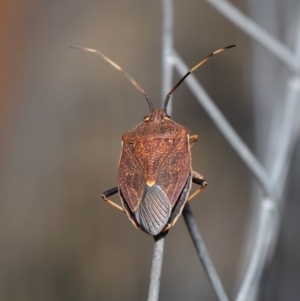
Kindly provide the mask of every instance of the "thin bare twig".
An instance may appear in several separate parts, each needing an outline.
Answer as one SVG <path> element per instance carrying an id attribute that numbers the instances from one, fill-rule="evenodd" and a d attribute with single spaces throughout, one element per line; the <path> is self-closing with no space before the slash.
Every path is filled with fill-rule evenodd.
<path id="1" fill-rule="evenodd" d="M 229 300 L 226 294 L 218 275 L 211 260 L 208 252 L 205 245 L 192 214 L 191 208 L 190 208 L 189 204 L 186 204 L 183 210 L 183 216 L 184 218 L 195 247 L 199 258 L 202 263 L 204 269 L 208 278 L 217 297 L 219 301 L 227 301 Z"/>
<path id="2" fill-rule="evenodd" d="M 277 198 L 273 200 L 267 199 L 263 199 L 260 209 L 260 218 L 258 223 L 256 240 L 255 240 L 249 263 L 240 289 L 237 296 L 236 301 L 240 301 L 255 300 L 259 287 L 262 272 L 266 265 L 269 259 L 273 257 L 274 252 L 277 240 L 281 217 L 280 210 L 283 205 L 283 201 L 284 188 L 287 181 L 288 171 L 290 167 L 292 155 L 295 145 L 300 133 L 300 122 L 299 118 L 300 102 L 300 81 L 299 77 L 290 77 L 287 81 L 287 88 L 282 116 L 281 120 L 275 120 L 272 129 L 271 137 L 276 137 L 270 144 L 268 151 L 268 156 L 271 162 L 269 170 L 269 180 L 272 190 L 276 192 Z M 300 29 L 298 32 L 294 57 L 300 62 Z M 252 223 L 257 223 L 254 216 Z"/>
<path id="3" fill-rule="evenodd" d="M 164 236 L 159 239 L 155 241 L 154 248 L 152 264 L 150 278 L 150 283 L 148 295 L 148 301 L 157 301 L 159 297 L 160 280 L 162 267 L 163 259 L 164 244 L 165 240 L 165 236 Z"/>
<path id="4" fill-rule="evenodd" d="M 173 33 L 174 29 L 173 22 L 173 9 L 172 0 L 162 0 L 163 16 L 163 20 L 162 43 L 162 104 L 164 104 L 165 97 L 170 91 L 172 87 L 173 67 L 173 38 L 174 34 Z M 172 102 L 170 99 L 168 109 L 168 114 L 172 117 Z"/>

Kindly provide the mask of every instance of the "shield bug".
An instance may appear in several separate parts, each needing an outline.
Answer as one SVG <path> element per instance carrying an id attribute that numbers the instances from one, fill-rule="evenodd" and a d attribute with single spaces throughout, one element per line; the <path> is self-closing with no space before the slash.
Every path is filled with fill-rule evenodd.
<path id="1" fill-rule="evenodd" d="M 126 214 L 135 227 L 151 235 L 156 236 L 166 231 L 175 224 L 183 209 L 185 204 L 202 191 L 207 185 L 202 175 L 192 170 L 190 148 L 198 139 L 197 135 L 189 136 L 189 130 L 173 121 L 167 113 L 168 102 L 171 95 L 186 78 L 214 55 L 235 46 L 231 45 L 215 51 L 208 56 L 191 69 L 187 73 L 171 90 L 166 97 L 163 109 L 154 109 L 151 99 L 131 76 L 118 65 L 99 51 L 94 49 L 74 46 L 74 48 L 96 53 L 123 74 L 145 97 L 150 109 L 150 114 L 144 118 L 143 122 L 127 133 L 122 136 L 122 147 L 118 170 L 118 186 L 103 193 L 102 198 L 108 203 Z M 108 198 L 118 192 L 123 206 L 120 206 Z M 200 186 L 190 197 L 189 195 L 192 182 Z"/>

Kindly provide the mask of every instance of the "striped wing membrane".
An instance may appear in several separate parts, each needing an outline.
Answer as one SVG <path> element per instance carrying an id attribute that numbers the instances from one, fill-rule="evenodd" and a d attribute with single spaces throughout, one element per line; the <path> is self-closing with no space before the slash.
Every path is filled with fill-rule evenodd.
<path id="1" fill-rule="evenodd" d="M 141 203 L 136 212 L 134 213 L 135 217 L 142 229 L 151 235 L 155 235 L 159 234 L 167 223 L 169 218 L 171 214 L 171 205 L 166 194 L 164 192 L 158 185 L 154 185 L 150 187 L 146 184 L 145 187 Z"/>

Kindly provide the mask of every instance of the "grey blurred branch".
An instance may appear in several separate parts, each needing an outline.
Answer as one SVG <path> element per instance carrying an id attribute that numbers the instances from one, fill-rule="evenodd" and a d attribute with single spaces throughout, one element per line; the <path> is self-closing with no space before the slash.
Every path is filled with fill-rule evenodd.
<path id="1" fill-rule="evenodd" d="M 287 65 L 292 71 L 299 74 L 299 69 L 295 64 L 296 57 L 293 54 L 285 45 L 276 39 L 260 27 L 252 20 L 241 12 L 229 2 L 225 0 L 205 0 L 210 4 L 220 13 L 253 39 L 259 43 Z"/>
<path id="2" fill-rule="evenodd" d="M 242 284 L 236 299 L 238 301 L 244 301 L 249 300 L 250 296 L 255 296 L 258 290 L 260 277 L 268 259 L 272 257 L 276 244 L 281 214 L 280 210 L 283 204 L 283 194 L 289 168 L 291 161 L 291 154 L 295 147 L 296 141 L 299 136 L 300 130 L 300 122 L 299 118 L 300 104 L 300 84 L 299 79 L 290 79 L 288 85 L 286 100 L 282 121 L 276 124 L 272 127 L 276 134 L 277 146 L 273 144 L 269 151 L 270 159 L 273 163 L 269 178 L 272 188 L 280 198 L 274 199 L 264 198 L 261 202 L 260 209 L 260 213 L 257 230 L 257 234 L 251 256 L 249 265 L 244 277 Z"/>
<path id="3" fill-rule="evenodd" d="M 267 156 L 272 164 L 270 164 L 269 179 L 272 190 L 276 192 L 277 198 L 273 200 L 264 198 L 261 203 L 260 214 L 257 230 L 257 234 L 247 270 L 246 271 L 242 284 L 237 296 L 237 301 L 241 301 L 256 300 L 257 291 L 258 292 L 260 277 L 264 268 L 273 255 L 277 240 L 281 217 L 281 210 L 284 204 L 283 193 L 284 195 L 284 188 L 287 182 L 288 171 L 291 163 L 292 153 L 295 147 L 298 138 L 300 134 L 300 121 L 299 117 L 300 105 L 300 81 L 299 77 L 290 77 L 287 82 L 287 90 L 281 120 L 274 121 L 270 137 L 276 137 L 269 145 Z M 252 217 L 252 223 L 256 223 L 255 217 Z M 299 47 L 294 55 L 299 51 Z"/>
<path id="4" fill-rule="evenodd" d="M 270 174 L 271 178 L 270 181 L 273 189 L 276 190 L 278 195 L 282 195 L 291 161 L 291 154 L 295 147 L 296 142 L 299 136 L 299 125 L 300 121 L 299 117 L 300 105 L 300 77 L 292 77 L 288 79 L 285 101 L 285 105 L 283 109 L 281 121 L 275 121 L 273 127 L 274 137 L 276 133 L 276 145 L 274 148 L 274 144 L 270 147 L 269 152 L 271 155 L 270 161 L 273 162 Z"/>
<path id="5" fill-rule="evenodd" d="M 236 298 L 236 301 L 240 301 L 249 300 L 250 296 L 250 291 L 257 288 L 259 284 L 261 276 L 268 253 L 269 247 L 271 243 L 271 238 L 273 233 L 274 227 L 274 222 L 276 215 L 275 208 L 273 200 L 267 198 L 262 201 L 260 210 L 259 212 L 260 214 L 258 222 L 258 231 L 256 235 L 256 239 L 254 245 L 251 256 L 251 259 L 249 264 L 243 281 L 240 289 Z"/>

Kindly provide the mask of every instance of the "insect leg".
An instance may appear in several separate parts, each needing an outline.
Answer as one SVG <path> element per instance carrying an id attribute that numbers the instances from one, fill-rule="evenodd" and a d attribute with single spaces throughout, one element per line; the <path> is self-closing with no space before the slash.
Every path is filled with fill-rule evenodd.
<path id="1" fill-rule="evenodd" d="M 118 187 L 114 187 L 116 188 L 113 188 L 109 190 L 104 192 L 102 195 L 103 200 L 109 204 L 123 212 L 125 212 L 124 208 L 117 204 L 107 198 L 108 197 L 113 195 L 117 193 L 118 193 Z"/>
<path id="2" fill-rule="evenodd" d="M 189 137 L 189 143 L 190 149 L 198 139 L 198 135 L 193 135 Z"/>
<path id="3" fill-rule="evenodd" d="M 173 209 L 171 216 L 168 222 L 163 230 L 164 231 L 168 230 L 169 228 L 175 224 L 180 215 L 187 200 L 188 194 L 190 190 L 191 186 L 191 181 L 192 173 L 190 173 L 187 180 L 185 185 L 178 199 L 176 204 Z"/>
<path id="4" fill-rule="evenodd" d="M 171 225 L 172 224 L 168 223 L 166 225 L 161 232 L 161 233 L 164 232 L 168 231 L 170 229 Z"/>
<path id="5" fill-rule="evenodd" d="M 200 174 L 194 171 L 191 173 L 193 173 L 192 182 L 201 186 L 190 196 L 189 197 L 187 201 L 189 201 L 191 200 L 197 195 L 204 190 L 207 185 L 207 183 L 204 179 L 204 177 Z"/>

